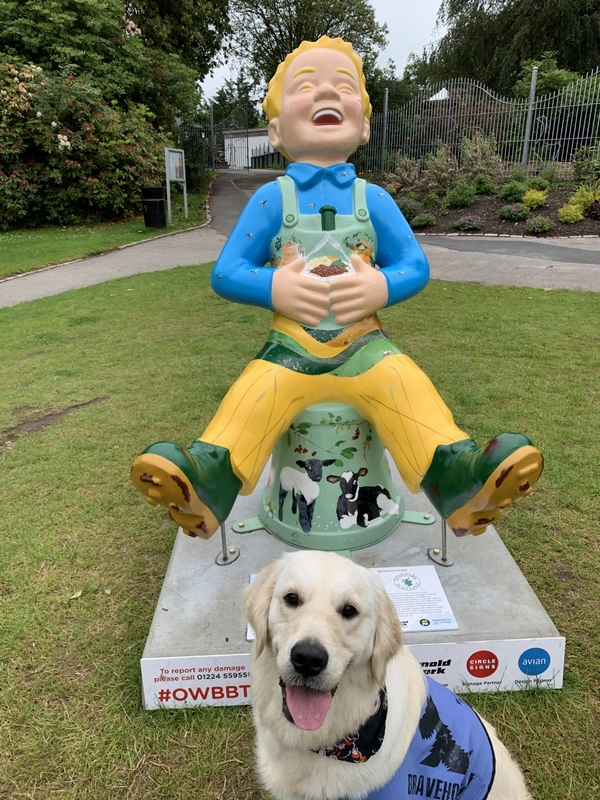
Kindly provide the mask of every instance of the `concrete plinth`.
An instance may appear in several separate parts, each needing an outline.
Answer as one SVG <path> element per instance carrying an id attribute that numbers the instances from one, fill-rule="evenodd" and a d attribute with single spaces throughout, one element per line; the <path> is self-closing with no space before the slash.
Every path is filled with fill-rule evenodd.
<path id="1" fill-rule="evenodd" d="M 244 704 L 250 701 L 247 628 L 242 616 L 242 593 L 250 577 L 283 552 L 295 549 L 262 530 L 241 534 L 233 532 L 231 524 L 256 517 L 265 476 L 251 497 L 239 497 L 226 526 L 228 547 L 239 550 L 239 558 L 221 567 L 215 562 L 222 550 L 219 533 L 207 542 L 178 533 L 141 662 L 145 708 Z M 492 691 L 540 686 L 562 688 L 565 643 L 494 529 L 490 528 L 481 536 L 458 539 L 449 533 L 448 551 L 454 562 L 451 567 L 435 566 L 460 629 L 405 633 L 404 640 L 428 673 L 455 691 Z M 422 525 L 403 522 L 386 540 L 352 553 L 353 561 L 365 567 L 401 567 L 433 564 L 426 551 L 441 545 L 441 523 L 424 494 L 413 495 L 403 488 L 406 508 L 436 516 L 434 524 Z M 392 464 L 392 475 L 398 487 L 403 485 Z"/>

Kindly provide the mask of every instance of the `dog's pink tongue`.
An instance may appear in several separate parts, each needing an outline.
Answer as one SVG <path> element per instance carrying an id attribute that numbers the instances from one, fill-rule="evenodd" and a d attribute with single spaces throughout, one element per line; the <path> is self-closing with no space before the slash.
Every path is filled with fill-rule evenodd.
<path id="1" fill-rule="evenodd" d="M 304 686 L 286 686 L 286 701 L 288 709 L 296 726 L 303 730 L 316 730 L 321 727 L 332 702 L 332 691 L 317 691 Z"/>

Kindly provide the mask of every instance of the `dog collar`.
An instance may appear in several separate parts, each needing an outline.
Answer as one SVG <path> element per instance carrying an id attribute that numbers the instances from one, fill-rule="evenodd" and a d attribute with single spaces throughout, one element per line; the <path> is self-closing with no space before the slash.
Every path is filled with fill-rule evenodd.
<path id="1" fill-rule="evenodd" d="M 379 693 L 370 716 L 357 732 L 350 733 L 339 742 L 331 747 L 323 748 L 312 752 L 349 763 L 363 763 L 378 752 L 384 739 L 388 706 L 387 690 L 384 686 Z"/>

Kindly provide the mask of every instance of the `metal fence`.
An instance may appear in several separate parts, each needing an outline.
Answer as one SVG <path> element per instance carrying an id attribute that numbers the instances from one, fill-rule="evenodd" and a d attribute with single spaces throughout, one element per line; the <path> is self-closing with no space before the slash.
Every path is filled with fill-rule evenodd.
<path id="1" fill-rule="evenodd" d="M 529 99 L 512 99 L 498 96 L 483 85 L 471 79 L 454 79 L 434 85 L 403 106 L 388 113 L 374 114 L 371 120 L 371 138 L 367 145 L 360 147 L 352 159 L 360 171 L 380 172 L 392 170 L 397 154 L 421 160 L 429 153 L 435 152 L 440 141 L 448 145 L 459 159 L 461 142 L 466 137 L 471 138 L 478 132 L 486 136 L 493 135 L 507 173 L 516 165 L 523 165 L 530 173 L 552 163 L 566 172 L 573 156 L 581 146 L 592 145 L 600 139 L 600 68 L 583 78 L 554 93 L 535 98 L 535 84 L 532 80 L 533 93 Z"/>

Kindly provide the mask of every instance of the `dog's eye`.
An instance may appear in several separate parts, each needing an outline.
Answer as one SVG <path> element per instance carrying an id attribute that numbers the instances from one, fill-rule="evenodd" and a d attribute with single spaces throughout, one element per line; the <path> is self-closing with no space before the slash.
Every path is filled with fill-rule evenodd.
<path id="1" fill-rule="evenodd" d="M 285 604 L 291 607 L 297 607 L 300 603 L 299 597 L 296 593 L 290 592 L 285 595 L 283 599 L 284 599 Z"/>
<path id="2" fill-rule="evenodd" d="M 341 611 L 342 616 L 346 619 L 351 619 L 358 615 L 358 611 L 355 606 L 350 604 L 346 604 Z"/>

